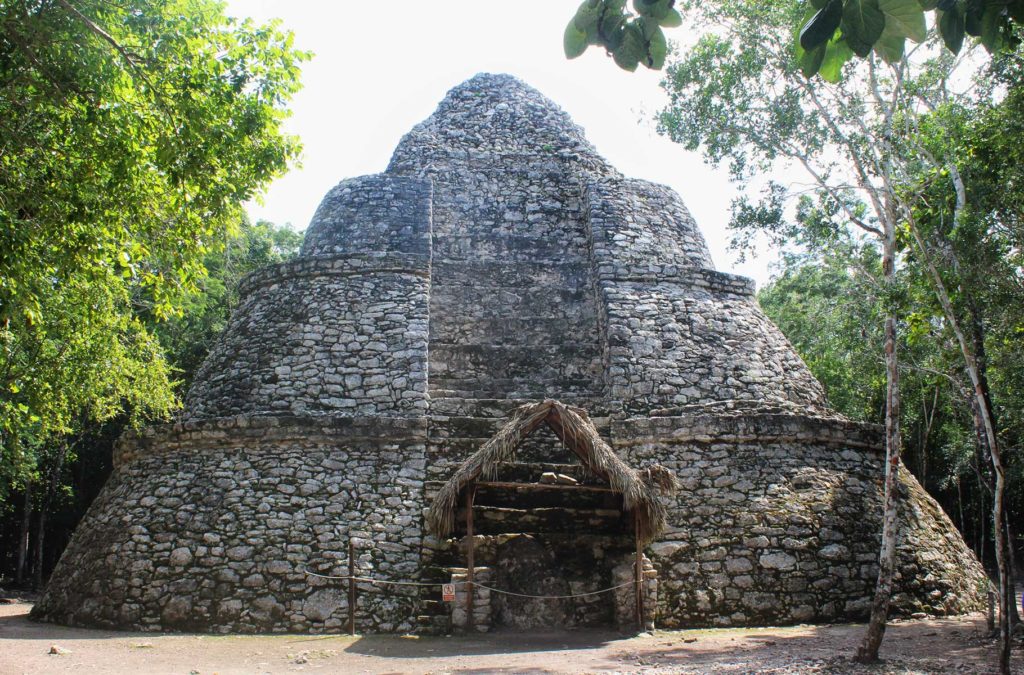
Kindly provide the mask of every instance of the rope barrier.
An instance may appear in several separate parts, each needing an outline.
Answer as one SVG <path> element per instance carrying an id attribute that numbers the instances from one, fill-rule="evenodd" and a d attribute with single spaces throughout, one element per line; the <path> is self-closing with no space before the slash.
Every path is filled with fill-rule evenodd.
<path id="1" fill-rule="evenodd" d="M 357 582 L 401 586 L 434 587 L 440 587 L 445 585 L 460 586 L 466 586 L 473 585 L 496 593 L 519 597 L 538 599 L 566 599 L 598 595 L 633 585 L 637 582 L 633 580 L 615 586 L 595 591 L 563 595 L 538 595 L 526 594 L 495 588 L 476 582 L 455 582 L 451 583 L 435 582 L 419 582 L 397 581 L 347 575 L 339 576 L 319 574 L 302 568 L 305 575 L 334 580 L 352 580 Z"/>
<path id="2" fill-rule="evenodd" d="M 389 584 L 392 586 L 442 586 L 443 584 L 431 582 L 403 581 L 390 581 L 386 579 L 374 579 L 371 577 L 352 577 L 348 575 L 337 577 L 330 575 L 319 575 L 314 572 L 309 572 L 307 568 L 303 568 L 302 573 L 310 577 L 318 577 L 322 579 L 336 579 L 346 581 L 350 579 L 354 581 L 375 584 Z M 457 582 L 456 587 L 466 583 L 464 582 Z"/>

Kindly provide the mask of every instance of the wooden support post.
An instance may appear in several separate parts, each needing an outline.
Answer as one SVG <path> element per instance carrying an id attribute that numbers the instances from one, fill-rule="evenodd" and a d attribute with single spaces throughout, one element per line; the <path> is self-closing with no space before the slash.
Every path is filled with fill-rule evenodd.
<path id="1" fill-rule="evenodd" d="M 637 630 L 643 633 L 644 627 L 643 568 L 643 555 L 640 536 L 640 528 L 639 507 L 634 510 L 635 539 L 636 549 L 635 574 L 635 591 Z"/>
<path id="2" fill-rule="evenodd" d="M 349 573 L 348 598 L 349 632 L 352 637 L 356 634 L 355 625 L 355 614 L 356 592 L 354 543 L 349 537 L 348 546 L 349 560 L 348 567 Z"/>
<path id="3" fill-rule="evenodd" d="M 475 548 L 473 522 L 473 505 L 476 486 L 472 483 L 466 486 L 466 527 L 468 540 L 467 551 L 467 582 L 466 591 L 467 631 L 471 631 L 475 628 L 474 609 L 474 603 L 475 587 L 474 583 L 475 569 Z"/>

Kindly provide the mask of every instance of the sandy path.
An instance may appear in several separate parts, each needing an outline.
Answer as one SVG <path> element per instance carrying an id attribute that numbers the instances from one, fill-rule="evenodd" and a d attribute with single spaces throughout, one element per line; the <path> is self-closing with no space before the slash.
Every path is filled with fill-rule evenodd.
<path id="1" fill-rule="evenodd" d="M 845 658 L 853 651 L 864 629 L 860 625 L 804 626 L 777 628 L 675 631 L 625 639 L 611 632 L 498 633 L 479 637 L 421 638 L 386 636 L 217 636 L 134 633 L 60 627 L 27 621 L 28 604 L 0 605 L 0 673 L 150 673 L 201 674 L 318 672 L 323 673 L 628 673 L 867 672 L 875 673 L 992 672 L 993 644 L 980 638 L 985 624 L 980 615 L 950 619 L 903 622 L 891 625 L 883 649 L 886 666 L 869 670 L 857 668 Z M 1015 669 L 1024 673 L 1020 651 L 1015 656 Z M 65 653 L 49 654 L 52 646 Z"/>

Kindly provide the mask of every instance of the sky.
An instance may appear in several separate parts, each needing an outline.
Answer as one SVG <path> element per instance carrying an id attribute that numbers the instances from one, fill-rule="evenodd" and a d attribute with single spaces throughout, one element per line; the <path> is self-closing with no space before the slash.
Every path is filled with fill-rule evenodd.
<path id="1" fill-rule="evenodd" d="M 249 204 L 250 216 L 305 229 L 325 192 L 342 179 L 383 171 L 401 136 L 431 114 L 448 90 L 479 72 L 509 73 L 531 85 L 566 110 L 604 157 L 626 175 L 669 185 L 679 193 L 703 231 L 718 269 L 754 278 L 760 288 L 769 279 L 768 264 L 776 258 L 768 252 L 740 264 L 728 247 L 728 207 L 735 193 L 724 169 L 711 169 L 699 156 L 657 135 L 652 118 L 667 100 L 659 85 L 663 73 L 640 68 L 632 74 L 621 70 L 600 49 L 592 47 L 580 58 L 568 61 L 562 51 L 562 33 L 580 0 L 393 0 L 389 2 L 306 0 L 228 0 L 227 13 L 263 22 L 276 17 L 295 34 L 296 47 L 314 52 L 313 59 L 303 65 L 303 89 L 293 98 L 287 131 L 299 135 L 304 147 L 300 165 L 272 184 L 260 203 Z"/>

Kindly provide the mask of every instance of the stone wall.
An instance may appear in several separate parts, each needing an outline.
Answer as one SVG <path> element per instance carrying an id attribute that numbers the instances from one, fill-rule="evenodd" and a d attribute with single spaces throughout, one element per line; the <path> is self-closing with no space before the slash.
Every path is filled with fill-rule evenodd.
<path id="1" fill-rule="evenodd" d="M 223 336 L 198 372 L 185 402 L 190 416 L 200 419 L 249 413 L 302 414 L 309 413 L 422 415 L 426 409 L 431 243 L 431 182 L 409 178 L 375 174 L 341 182 L 323 198 L 305 237 L 299 259 L 257 271 L 244 280 L 239 291 L 243 299 Z"/>
<path id="2" fill-rule="evenodd" d="M 681 284 L 615 281 L 602 286 L 607 309 L 609 362 L 608 373 L 609 396 L 622 400 L 626 410 L 647 411 L 660 407 L 708 401 L 736 399 L 797 401 L 810 409 L 825 407 L 824 391 L 775 326 L 762 314 L 754 299 L 712 289 L 697 289 Z"/>
<path id="3" fill-rule="evenodd" d="M 670 505 L 670 530 L 648 550 L 659 573 L 659 624 L 664 627 L 780 624 L 864 619 L 867 615 L 876 578 L 882 505 L 880 440 L 876 431 L 847 422 L 783 415 L 746 414 L 739 417 L 691 416 L 628 420 L 612 428 L 617 449 L 635 466 L 657 461 L 676 472 L 683 486 Z M 906 614 L 920 611 L 942 615 L 977 610 L 988 579 L 946 515 L 908 473 L 904 472 L 898 574 L 894 610 Z"/>
<path id="4" fill-rule="evenodd" d="M 301 257 L 372 252 L 390 252 L 429 255 L 431 247 L 430 215 L 432 184 L 428 181 L 382 174 L 377 174 L 344 180 L 329 191 L 320 204 L 305 234 L 301 251 Z"/>
<path id="5" fill-rule="evenodd" d="M 211 630 L 219 632 L 338 632 L 348 626 L 346 583 L 307 575 L 306 570 L 329 576 L 347 575 L 349 538 L 356 544 L 358 576 L 418 580 L 422 526 L 426 425 L 423 420 L 388 418 L 241 418 L 202 423 L 195 422 L 158 428 L 121 440 L 115 472 L 81 523 L 32 616 L 61 623 L 147 630 Z M 417 613 L 418 588 L 378 587 L 363 584 L 357 603 L 356 628 L 365 632 L 410 631 Z"/>
<path id="6" fill-rule="evenodd" d="M 642 180 L 592 176 L 587 183 L 585 195 L 587 218 L 591 228 L 593 253 L 600 275 L 614 274 L 623 267 L 645 267 L 653 263 L 686 268 L 690 274 L 695 269 L 713 268 L 709 250 L 693 218 L 677 193 L 667 187 Z"/>
<path id="7" fill-rule="evenodd" d="M 421 415 L 426 410 L 427 372 L 428 279 L 424 268 L 392 266 L 403 262 L 392 257 L 374 258 L 301 260 L 284 264 L 258 277 L 263 284 L 251 289 L 235 312 L 223 337 L 200 369 L 185 402 L 191 417 L 217 417 L 256 412 L 283 414 L 325 413 Z"/>

